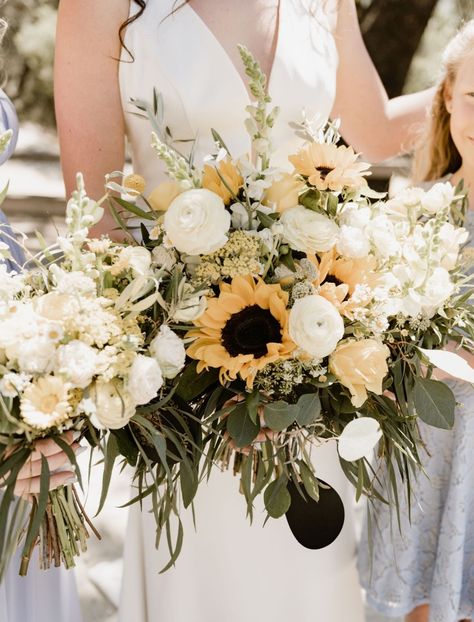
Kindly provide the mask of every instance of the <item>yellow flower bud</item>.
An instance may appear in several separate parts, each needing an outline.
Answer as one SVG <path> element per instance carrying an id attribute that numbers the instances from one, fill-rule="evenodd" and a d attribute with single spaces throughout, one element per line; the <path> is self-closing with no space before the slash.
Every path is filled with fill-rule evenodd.
<path id="1" fill-rule="evenodd" d="M 145 179 L 141 175 L 137 174 L 130 174 L 124 178 L 123 182 L 123 186 L 126 188 L 139 194 L 141 194 L 144 192 L 146 185 Z"/>

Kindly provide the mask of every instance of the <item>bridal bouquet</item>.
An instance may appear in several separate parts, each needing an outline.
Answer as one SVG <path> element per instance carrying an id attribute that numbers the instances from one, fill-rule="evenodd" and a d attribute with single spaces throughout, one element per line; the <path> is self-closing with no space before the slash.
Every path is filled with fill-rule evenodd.
<path id="1" fill-rule="evenodd" d="M 417 418 L 439 427 L 452 426 L 456 399 L 448 386 L 430 378 L 434 364 L 473 382 L 473 372 L 456 354 L 440 352 L 450 340 L 471 351 L 474 321 L 461 249 L 468 235 L 461 225 L 465 207 L 462 189 L 439 183 L 430 190 L 411 189 L 389 201 L 371 191 L 367 183 L 368 167 L 350 147 L 338 145 L 337 124 L 315 128 L 308 119 L 295 128 L 303 138 L 300 150 L 287 156 L 292 169 L 272 167 L 271 129 L 278 114 L 265 91 L 265 77 L 247 50 L 240 49 L 256 102 L 247 108 L 253 158 L 236 159 L 214 130 L 216 150 L 200 168 L 178 151 L 162 123 L 162 101 L 155 95 L 153 145 L 170 178 L 144 197 L 145 181 L 138 174 L 107 183 L 110 191 L 120 191 L 123 198 L 111 198 L 117 223 L 127 231 L 127 211 L 151 225 L 141 225 L 141 245 L 151 252 L 154 263 L 161 268 L 161 293 L 151 313 L 161 332 L 176 344 L 176 364 L 170 362 L 170 381 L 157 400 L 140 409 L 141 415 L 172 444 L 172 426 L 188 440 L 168 463 L 146 445 L 129 455 L 139 477 L 137 501 L 151 494 L 159 534 L 164 526 L 170 543 L 170 515 L 191 504 L 203 476 L 232 463 L 251 518 L 256 497 L 262 494 L 268 515 L 276 519 L 285 514 L 295 535 L 314 548 L 330 543 L 342 526 L 343 510 L 338 510 L 327 535 L 298 533 L 301 515 L 318 514 L 322 498 L 330 493 L 311 462 L 311 447 L 335 438 L 344 471 L 360 493 L 379 494 L 377 477 L 368 459 L 376 445 L 379 457 L 386 460 L 396 500 L 397 469 L 408 487 L 412 470 L 419 466 Z M 175 560 L 182 542 L 181 522 L 170 564 Z M 123 431 L 122 446 L 127 445 L 130 428 Z M 186 362 L 182 358 L 181 343 L 186 343 Z"/>
<path id="2" fill-rule="evenodd" d="M 87 198 L 80 175 L 77 189 L 67 207 L 68 234 L 29 263 L 28 270 L 8 272 L 3 263 L 0 273 L 0 475 L 3 494 L 0 506 L 0 576 L 19 542 L 24 542 L 20 574 L 26 574 L 32 550 L 39 543 L 41 567 L 47 568 L 53 563 L 73 567 L 75 556 L 85 549 L 88 522 L 73 484 L 49 491 L 51 474 L 46 457 L 42 457 L 39 494 L 30 494 L 24 489 L 22 498 L 15 498 L 14 493 L 20 469 L 28 466 L 38 439 L 52 439 L 75 466 L 79 483 L 81 478 L 73 450 L 66 440 L 65 434 L 84 437 L 93 445 L 100 443 L 102 430 L 122 429 L 135 414 L 137 406 L 148 402 L 156 396 L 166 373 L 152 354 L 158 340 L 146 342 L 153 329 L 153 319 L 141 317 L 157 300 L 160 272 L 152 267 L 150 252 L 142 247 L 124 247 L 107 240 L 88 240 L 88 228 L 102 217 L 103 208 Z"/>

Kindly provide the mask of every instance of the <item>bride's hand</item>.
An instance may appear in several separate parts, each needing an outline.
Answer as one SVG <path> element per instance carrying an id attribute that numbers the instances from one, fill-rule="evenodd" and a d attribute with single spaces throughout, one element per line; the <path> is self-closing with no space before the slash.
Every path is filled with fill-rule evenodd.
<path id="1" fill-rule="evenodd" d="M 229 445 L 232 449 L 245 455 L 249 455 L 252 445 L 259 443 L 262 443 L 268 440 L 272 440 L 275 436 L 275 432 L 265 426 L 264 415 L 264 407 L 259 405 L 258 411 L 261 429 L 260 430 L 256 437 L 249 446 L 237 447 L 233 439 L 229 439 Z M 237 395 L 224 403 L 224 407 L 243 401 L 244 399 L 241 395 Z M 226 431 L 226 436 L 229 436 Z"/>
<path id="2" fill-rule="evenodd" d="M 35 442 L 35 449 L 20 470 L 18 474 L 14 490 L 16 496 L 28 497 L 32 494 L 38 494 L 40 491 L 40 478 L 42 467 L 42 455 L 47 459 L 51 475 L 50 478 L 49 489 L 52 490 L 60 486 L 72 483 L 77 480 L 73 467 L 70 462 L 68 457 L 52 439 L 43 439 Z M 61 438 L 70 445 L 71 449 L 77 454 L 82 446 L 78 443 L 73 441 L 73 436 L 72 432 L 66 432 Z"/>

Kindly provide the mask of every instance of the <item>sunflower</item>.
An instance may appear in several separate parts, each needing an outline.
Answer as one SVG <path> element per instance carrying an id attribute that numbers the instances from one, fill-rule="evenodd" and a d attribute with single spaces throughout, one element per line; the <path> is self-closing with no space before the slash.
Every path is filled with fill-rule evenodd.
<path id="1" fill-rule="evenodd" d="M 314 142 L 301 149 L 298 153 L 289 157 L 290 162 L 294 165 L 297 172 L 308 180 L 308 182 L 319 190 L 340 191 L 344 188 L 354 188 L 367 185 L 367 180 L 362 176 L 370 174 L 368 170 L 369 164 L 362 162 L 357 162 L 358 156 L 351 147 L 339 146 L 332 144 L 323 144 Z"/>
<path id="2" fill-rule="evenodd" d="M 222 198 L 225 204 L 229 204 L 238 193 L 243 184 L 243 179 L 237 167 L 230 160 L 222 160 L 217 168 L 207 164 L 203 168 L 202 187 L 212 191 Z"/>
<path id="3" fill-rule="evenodd" d="M 288 331 L 289 312 L 287 308 L 288 294 L 277 284 L 267 284 L 260 279 L 255 280 L 251 275 L 235 277 L 230 284 L 221 283 L 219 296 L 208 300 L 208 306 L 204 314 L 194 321 L 196 328 L 190 330 L 187 336 L 196 338 L 186 352 L 190 357 L 199 361 L 197 367 L 197 373 L 210 367 L 220 369 L 220 381 L 235 380 L 238 374 L 247 383 L 247 387 L 251 389 L 256 374 L 268 364 L 290 357 L 296 346 L 289 336 Z"/>

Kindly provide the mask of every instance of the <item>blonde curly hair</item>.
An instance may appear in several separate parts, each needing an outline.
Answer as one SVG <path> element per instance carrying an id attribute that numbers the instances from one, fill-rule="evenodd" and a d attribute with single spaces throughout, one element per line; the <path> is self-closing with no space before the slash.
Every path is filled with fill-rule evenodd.
<path id="1" fill-rule="evenodd" d="M 474 19 L 467 22 L 447 45 L 443 55 L 441 69 L 441 76 L 438 82 L 431 108 L 430 117 L 415 152 L 413 172 L 413 179 L 417 182 L 435 180 L 454 172 L 460 168 L 462 161 L 460 154 L 453 141 L 450 130 L 450 115 L 446 107 L 445 99 L 447 90 L 455 81 L 458 69 L 464 59 L 474 54 Z"/>

